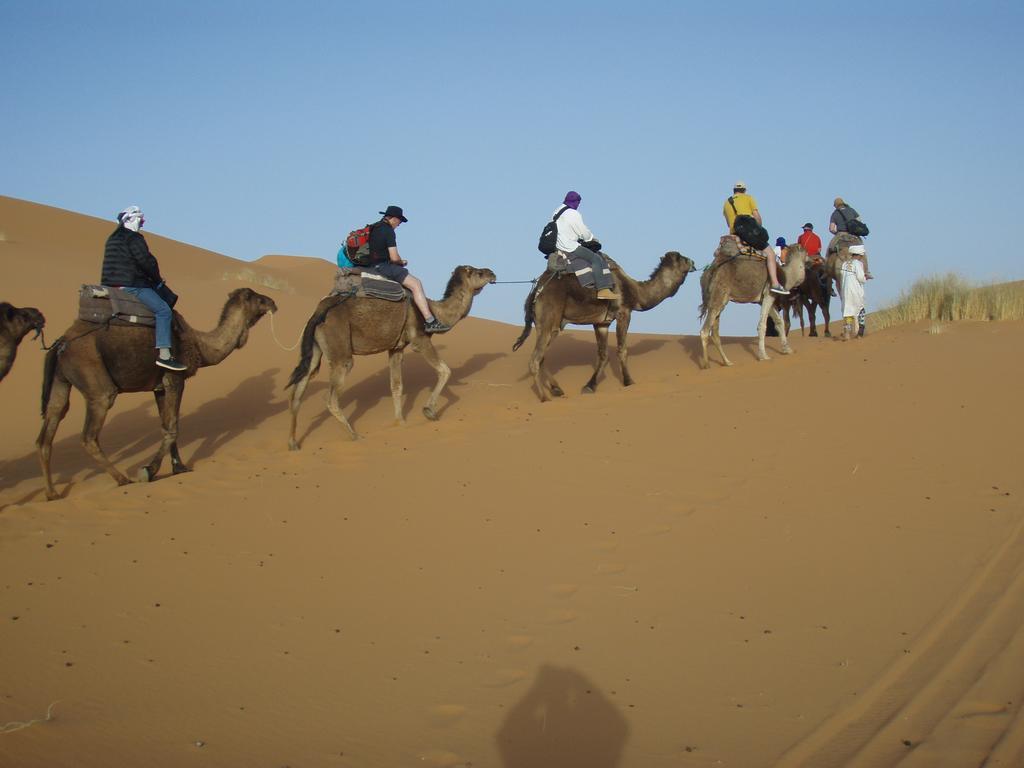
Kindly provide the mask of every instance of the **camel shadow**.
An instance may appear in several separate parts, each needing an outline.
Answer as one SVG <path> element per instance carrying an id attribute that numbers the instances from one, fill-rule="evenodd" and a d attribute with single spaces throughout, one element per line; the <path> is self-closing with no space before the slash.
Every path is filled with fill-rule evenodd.
<path id="1" fill-rule="evenodd" d="M 532 686 L 522 699 L 510 710 L 495 737 L 504 768 L 615 768 L 620 764 L 629 729 L 626 719 L 596 685 L 574 669 L 544 665 L 540 669 Z"/>
<path id="2" fill-rule="evenodd" d="M 545 354 L 545 367 L 551 376 L 558 376 L 564 369 L 576 366 L 588 366 L 591 370 L 597 361 L 597 344 L 594 338 L 587 339 L 560 334 L 551 344 Z M 670 342 L 669 338 L 648 338 L 632 343 L 627 341 L 628 361 L 658 350 Z M 603 381 L 610 373 L 621 381 L 622 375 L 617 356 L 615 336 L 613 332 L 609 337 L 608 362 L 609 367 L 602 376 Z M 519 382 L 532 380 L 532 375 L 528 369 L 517 378 Z M 529 362 L 529 354 L 525 359 Z"/>
<path id="3" fill-rule="evenodd" d="M 190 457 L 192 462 L 208 458 L 241 434 L 254 429 L 267 419 L 286 410 L 288 404 L 276 397 L 274 377 L 281 369 L 271 368 L 242 381 L 233 391 L 222 397 L 204 402 L 197 410 L 182 417 L 178 435 L 186 435 L 189 439 L 181 444 L 183 448 L 199 440 L 199 444 Z"/>
<path id="4" fill-rule="evenodd" d="M 353 408 L 346 416 L 353 428 L 364 415 L 383 401 L 391 405 L 390 376 L 385 355 L 383 368 L 355 385 L 343 389 L 340 400 L 342 409 Z M 432 390 L 436 382 L 436 373 L 417 353 L 406 354 L 403 361 L 403 417 L 408 418 L 411 414 L 411 404 L 422 390 Z M 470 358 L 462 365 L 453 369 L 438 406 L 438 414 L 442 415 L 453 404 L 461 399 L 450 388 L 464 384 L 466 377 L 478 373 L 494 360 L 504 357 L 504 353 L 478 353 Z M 312 420 L 299 439 L 300 444 L 328 420 L 335 421 L 324 404 L 323 408 Z M 304 402 L 313 394 L 324 393 L 330 388 L 325 381 L 309 384 Z M 439 353 L 443 353 L 444 347 L 438 347 Z"/>

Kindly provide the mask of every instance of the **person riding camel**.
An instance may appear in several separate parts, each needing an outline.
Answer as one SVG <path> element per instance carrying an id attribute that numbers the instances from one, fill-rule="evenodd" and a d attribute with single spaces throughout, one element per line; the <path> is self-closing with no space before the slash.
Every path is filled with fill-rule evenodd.
<path id="1" fill-rule="evenodd" d="M 144 214 L 138 206 L 128 206 L 117 215 L 118 226 L 106 241 L 100 281 L 102 286 L 119 288 L 136 298 L 153 312 L 155 317 L 155 346 L 158 351 L 156 365 L 174 372 L 185 371 L 188 367 L 171 356 L 172 336 L 172 308 L 158 292 L 165 287 L 157 261 L 140 231 L 145 222 Z"/>
<path id="2" fill-rule="evenodd" d="M 736 219 L 740 216 L 748 216 L 754 219 L 758 225 L 764 226 L 755 198 L 747 193 L 745 181 L 737 181 L 734 185 L 732 194 L 726 200 L 723 206 L 723 214 L 727 223 L 729 233 L 739 240 L 734 231 Z M 778 277 L 777 266 L 774 249 L 769 246 L 761 253 L 765 258 L 771 284 L 771 292 L 780 295 L 788 295 L 789 291 L 780 284 Z"/>
<path id="3" fill-rule="evenodd" d="M 411 292 L 414 302 L 424 319 L 424 331 L 429 334 L 447 332 L 451 327 L 435 318 L 429 306 L 421 281 L 411 275 L 405 267 L 408 262 L 400 257 L 397 246 L 396 231 L 401 224 L 408 221 L 401 207 L 389 204 L 385 211 L 380 212 L 383 218 L 372 227 L 369 238 L 370 264 L 368 268 L 380 275 L 401 284 Z"/>
<path id="4" fill-rule="evenodd" d="M 597 291 L 597 298 L 601 300 L 614 300 L 620 297 L 614 290 L 614 282 L 610 273 L 605 273 L 606 266 L 604 258 L 600 251 L 600 244 L 584 223 L 578 208 L 582 198 L 576 191 L 569 191 L 564 198 L 563 204 L 555 211 L 557 231 L 556 249 L 565 255 L 570 262 L 575 259 L 585 260 L 591 267 Z"/>
<path id="5" fill-rule="evenodd" d="M 839 248 L 837 242 L 840 233 L 849 233 L 849 226 L 851 222 L 860 218 L 859 214 L 852 206 L 848 205 L 842 197 L 836 197 L 834 201 L 834 210 L 830 218 L 829 231 L 834 235 L 828 246 L 827 253 L 838 252 Z M 865 259 L 864 264 L 865 279 L 869 280 L 873 278 Z"/>
<path id="6" fill-rule="evenodd" d="M 824 264 L 824 260 L 821 254 L 822 244 L 820 237 L 813 230 L 813 224 L 807 221 L 802 228 L 802 233 L 798 238 L 797 242 L 804 248 L 810 260 L 809 267 L 820 267 Z M 829 290 L 829 281 L 824 270 L 817 270 L 819 278 L 819 282 L 823 289 Z M 835 296 L 836 292 L 832 288 L 831 295 Z"/>

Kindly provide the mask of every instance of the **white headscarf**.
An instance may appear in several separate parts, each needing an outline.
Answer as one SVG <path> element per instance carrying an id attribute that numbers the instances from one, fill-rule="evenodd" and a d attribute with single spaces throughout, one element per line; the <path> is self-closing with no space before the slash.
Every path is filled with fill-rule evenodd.
<path id="1" fill-rule="evenodd" d="M 118 213 L 118 220 L 125 228 L 138 233 L 142 223 L 143 214 L 141 210 L 138 206 L 130 206 Z"/>
<path id="2" fill-rule="evenodd" d="M 865 255 L 865 247 L 862 245 L 854 245 L 849 247 L 849 253 L 853 255 Z"/>

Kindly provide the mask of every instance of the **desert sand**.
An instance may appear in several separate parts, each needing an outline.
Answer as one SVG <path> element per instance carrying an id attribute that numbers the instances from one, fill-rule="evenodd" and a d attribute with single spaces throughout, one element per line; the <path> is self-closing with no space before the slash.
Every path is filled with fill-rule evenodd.
<path id="1" fill-rule="evenodd" d="M 526 370 L 530 348 L 510 352 L 519 327 L 471 317 L 436 342 L 453 372 L 437 423 L 420 414 L 434 375 L 414 353 L 406 356 L 406 426 L 393 424 L 385 355 L 358 358 L 342 404 L 362 440 L 353 442 L 324 408 L 325 374 L 309 387 L 300 416 L 301 451 L 289 453 L 286 380 L 299 355 L 279 348 L 293 344 L 318 299 L 329 290 L 334 266 L 320 260 L 282 255 L 245 262 L 146 233 L 188 321 L 200 330 L 213 327 L 229 290 L 246 285 L 274 298 L 280 312 L 255 326 L 247 346 L 188 381 L 178 442 L 194 472 L 119 488 L 81 449 L 82 399 L 76 392 L 56 440 L 53 465 L 61 500 L 46 502 L 35 451 L 43 351 L 26 338 L 0 398 L 0 766 L 466 766 L 506 768 L 712 766 L 1024 766 L 1024 509 L 1020 449 L 1023 322 L 901 326 L 848 343 L 794 334 L 790 358 L 769 338 L 770 362 L 756 362 L 754 337 L 726 340 L 734 368 L 698 369 L 699 338 L 633 334 L 630 361 L 637 385 L 623 389 L 614 358 L 595 396 L 578 394 L 590 374 L 595 341 L 587 328 L 557 339 L 547 359 L 569 397 L 541 405 Z M 0 299 L 43 310 L 51 342 L 75 317 L 78 285 L 98 279 L 103 243 L 113 223 L 0 197 Z M 156 450 L 160 431 L 152 396 L 121 396 L 101 437 L 108 454 L 132 477 Z M 655 311 L 695 315 L 700 290 L 695 279 Z"/>

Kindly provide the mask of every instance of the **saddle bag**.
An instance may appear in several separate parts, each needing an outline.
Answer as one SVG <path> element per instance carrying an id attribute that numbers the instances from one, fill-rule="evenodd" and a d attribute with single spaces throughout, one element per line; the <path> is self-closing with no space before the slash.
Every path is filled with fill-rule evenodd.
<path id="1" fill-rule="evenodd" d="M 87 322 L 103 324 L 132 325 L 150 327 L 155 327 L 155 318 L 151 310 L 134 296 L 126 293 L 119 288 L 99 285 L 82 285 L 79 294 L 79 319 Z"/>

